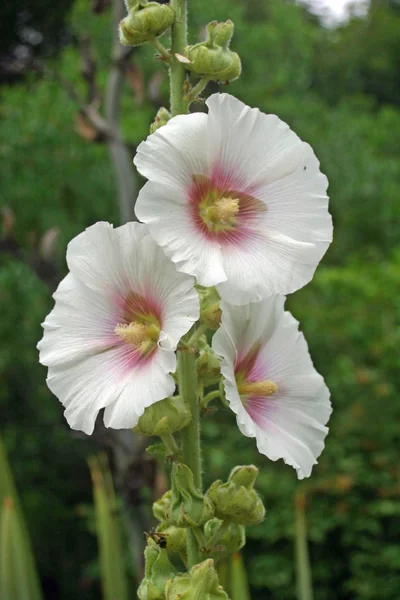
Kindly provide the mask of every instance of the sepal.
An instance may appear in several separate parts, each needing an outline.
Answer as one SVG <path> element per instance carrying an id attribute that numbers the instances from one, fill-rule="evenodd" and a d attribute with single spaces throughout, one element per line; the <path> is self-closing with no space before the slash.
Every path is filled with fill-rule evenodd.
<path id="1" fill-rule="evenodd" d="M 154 133 L 157 130 L 166 124 L 171 118 L 171 113 L 164 107 L 160 107 L 153 122 L 150 127 L 150 134 Z"/>
<path id="2" fill-rule="evenodd" d="M 259 470 L 253 465 L 235 467 L 232 471 L 226 484 L 219 480 L 214 482 L 209 489 L 206 494 L 213 504 L 215 511 L 215 516 L 223 520 L 229 520 L 235 523 L 245 525 L 254 525 L 262 522 L 265 516 L 265 509 L 261 499 L 253 487 Z"/>
<path id="3" fill-rule="evenodd" d="M 166 582 L 175 576 L 174 567 L 170 562 L 166 551 L 158 546 L 155 542 L 151 541 L 145 550 L 145 576 L 138 589 L 138 597 L 142 600 L 165 600 L 165 590 Z"/>
<path id="4" fill-rule="evenodd" d="M 214 567 L 214 562 L 211 558 L 201 563 L 192 567 L 188 574 L 179 575 L 174 579 L 167 582 L 165 590 L 166 596 L 166 600 L 229 600 L 227 594 L 219 584 L 217 572 Z"/>
<path id="5" fill-rule="evenodd" d="M 229 20 L 219 24 L 216 20 L 207 25 L 207 38 L 204 42 L 191 46 L 186 47 L 185 52 L 185 56 L 191 62 L 186 65 L 187 69 L 194 72 L 202 77 L 207 77 L 215 81 L 228 82 L 233 80 L 239 77 L 241 72 L 241 63 L 239 55 L 228 48 L 233 35 L 234 25 L 232 21 Z"/>
<path id="6" fill-rule="evenodd" d="M 128 16 L 121 21 L 119 26 L 120 40 L 121 44 L 128 46 L 137 46 L 146 43 L 153 37 L 157 37 L 166 31 L 174 23 L 174 10 L 168 5 L 164 4 L 162 5 L 156 2 L 146 2 L 143 0 L 127 0 Z"/>
<path id="7" fill-rule="evenodd" d="M 175 396 L 157 402 L 146 408 L 143 414 L 139 419 L 134 431 L 148 436 L 164 436 L 178 431 L 187 425 L 191 419 L 191 413 L 185 401 L 180 396 Z"/>
<path id="8" fill-rule="evenodd" d="M 231 522 L 228 527 L 218 539 L 217 546 L 219 546 L 215 550 L 215 557 L 220 558 L 222 553 L 233 553 L 237 552 L 245 545 L 246 539 L 244 526 L 236 523 Z M 206 540 L 206 547 L 209 547 L 209 543 L 216 534 L 222 525 L 222 520 L 215 518 L 207 522 L 204 527 L 204 532 Z M 214 555 L 213 547 L 209 548 L 211 555 L 212 553 Z"/>
<path id="9" fill-rule="evenodd" d="M 172 488 L 171 511 L 169 521 L 174 525 L 178 527 L 200 527 L 215 515 L 212 502 L 208 497 L 202 495 L 200 491 L 195 487 L 192 472 L 185 464 L 175 463 L 172 470 Z"/>

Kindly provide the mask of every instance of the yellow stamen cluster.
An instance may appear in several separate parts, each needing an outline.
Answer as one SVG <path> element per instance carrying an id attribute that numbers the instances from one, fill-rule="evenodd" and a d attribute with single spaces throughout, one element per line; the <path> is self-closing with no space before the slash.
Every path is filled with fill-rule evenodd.
<path id="1" fill-rule="evenodd" d="M 203 221 L 210 230 L 217 231 L 224 231 L 233 229 L 236 224 L 236 218 L 239 212 L 239 198 L 223 197 L 215 199 L 206 198 L 200 205 L 200 215 Z"/>
<path id="2" fill-rule="evenodd" d="M 239 199 L 235 198 L 223 197 L 216 201 L 213 207 L 214 218 L 219 221 L 223 223 L 227 223 L 237 215 L 239 211 Z"/>
<path id="3" fill-rule="evenodd" d="M 266 397 L 274 395 L 279 390 L 277 385 L 274 381 L 268 380 L 263 381 L 253 382 L 244 382 L 239 385 L 238 388 L 240 395 L 252 395 Z"/>
<path id="4" fill-rule="evenodd" d="M 149 325 L 135 321 L 128 324 L 117 324 L 114 330 L 116 334 L 121 340 L 139 350 L 144 354 L 152 350 L 157 343 L 159 338 L 160 328 L 153 324 Z"/>

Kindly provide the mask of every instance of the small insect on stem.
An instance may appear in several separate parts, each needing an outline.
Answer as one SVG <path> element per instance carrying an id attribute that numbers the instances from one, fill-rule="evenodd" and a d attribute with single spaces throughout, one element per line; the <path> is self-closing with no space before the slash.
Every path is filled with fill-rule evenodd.
<path id="1" fill-rule="evenodd" d="M 151 538 L 159 547 L 163 548 L 166 548 L 167 544 L 167 539 L 168 533 L 160 532 L 153 530 L 149 531 L 151 532 L 144 532 L 144 538 L 147 542 L 148 538 Z"/>

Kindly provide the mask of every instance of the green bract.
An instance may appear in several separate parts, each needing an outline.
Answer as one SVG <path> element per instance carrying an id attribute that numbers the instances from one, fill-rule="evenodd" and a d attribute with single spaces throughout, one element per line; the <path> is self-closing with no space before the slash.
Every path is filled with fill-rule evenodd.
<path id="1" fill-rule="evenodd" d="M 224 483 L 219 480 L 213 483 L 206 494 L 210 499 L 214 505 L 216 516 L 221 519 L 244 525 L 254 525 L 259 523 L 265 518 L 265 509 L 261 499 L 253 487 L 259 470 L 253 465 L 247 466 L 239 466 L 234 468 L 229 477 L 228 482 Z"/>
<path id="2" fill-rule="evenodd" d="M 174 464 L 172 472 L 172 498 L 170 520 L 171 523 L 178 527 L 199 527 L 214 516 L 213 504 L 207 496 L 203 496 L 194 484 L 192 471 L 185 464 Z"/>
<path id="3" fill-rule="evenodd" d="M 184 66 L 189 70 L 203 77 L 207 77 L 213 80 L 225 82 L 231 81 L 239 77 L 241 72 L 241 63 L 239 55 L 228 48 L 233 34 L 234 26 L 233 22 L 229 20 L 223 23 L 212 22 L 207 25 L 207 38 L 204 42 L 191 46 L 187 46 L 185 50 L 185 57 L 191 61 Z"/>
<path id="4" fill-rule="evenodd" d="M 166 596 L 166 600 L 229 600 L 227 594 L 219 584 L 218 580 L 218 576 L 214 567 L 214 561 L 209 559 L 191 568 L 188 574 L 178 576 L 174 579 L 167 582 L 165 590 Z"/>
<path id="5" fill-rule="evenodd" d="M 137 425 L 133 430 L 137 432 L 149 436 L 163 436 L 178 431 L 187 425 L 191 419 L 191 414 L 185 401 L 181 397 L 177 396 L 157 402 L 146 408 L 143 414 L 140 418 Z"/>
<path id="6" fill-rule="evenodd" d="M 165 600 L 165 595 L 164 591 L 166 582 L 175 575 L 174 568 L 168 558 L 167 552 L 158 546 L 152 541 L 145 549 L 145 576 L 138 590 L 138 597 L 142 600 Z"/>
<path id="7" fill-rule="evenodd" d="M 134 4 L 129 1 L 128 12 L 128 16 L 120 22 L 120 40 L 123 45 L 130 46 L 137 46 L 147 42 L 152 38 L 161 35 L 171 26 L 174 21 L 174 12 L 170 6 L 166 5 L 161 5 L 156 2 L 146 2 L 139 0 Z"/>

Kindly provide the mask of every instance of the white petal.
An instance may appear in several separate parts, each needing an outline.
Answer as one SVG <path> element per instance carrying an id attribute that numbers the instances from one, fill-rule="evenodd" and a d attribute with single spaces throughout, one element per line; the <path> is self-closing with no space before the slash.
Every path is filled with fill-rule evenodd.
<path id="1" fill-rule="evenodd" d="M 281 120 L 275 115 L 268 115 L 261 112 L 256 108 L 251 108 L 229 94 L 213 94 L 206 102 L 209 108 L 208 125 L 209 142 L 212 159 L 217 161 L 224 170 L 234 174 L 236 179 L 245 187 L 256 185 L 262 181 L 279 179 L 285 176 L 291 170 L 298 160 L 296 150 L 302 143 L 296 134 Z"/>
<path id="2" fill-rule="evenodd" d="M 71 428 L 83 431 L 90 435 L 93 431 L 96 418 L 100 408 L 109 407 L 106 425 L 118 428 L 129 428 L 135 426 L 139 418 L 147 406 L 164 398 L 173 393 L 175 385 L 171 376 L 167 374 L 167 369 L 175 370 L 175 356 L 172 351 L 160 349 L 151 364 L 143 365 L 136 370 L 126 369 L 126 349 L 122 346 L 69 365 L 49 368 L 47 383 L 52 392 L 57 396 L 66 409 L 65 416 Z"/>
<path id="3" fill-rule="evenodd" d="M 83 285 L 70 273 L 63 279 L 53 297 L 56 301 L 55 306 L 43 323 L 44 336 L 37 346 L 40 352 L 40 361 L 43 365 L 51 366 L 77 360 L 100 352 L 114 342 L 113 330 L 119 317 L 114 305 L 103 295 L 97 293 Z"/>
<path id="4" fill-rule="evenodd" d="M 173 264 L 152 239 L 145 224 L 130 223 L 114 230 L 107 224 L 102 223 L 88 229 L 70 244 L 68 257 L 71 273 L 63 280 L 54 296 L 56 302 L 55 307 L 45 321 L 43 338 L 39 345 L 41 362 L 49 366 L 48 386 L 66 407 L 65 415 L 72 428 L 91 433 L 99 410 L 106 407 L 106 424 L 118 428 L 128 428 L 134 426 L 146 407 L 172 394 L 176 386 L 170 374 L 176 370 L 176 359 L 174 351 L 180 339 L 199 317 L 199 300 L 192 277 L 177 272 Z M 132 293 L 155 305 L 160 314 L 161 328 L 158 346 L 147 360 L 139 361 L 134 349 L 116 336 L 115 327 L 125 319 L 126 302 Z"/>
<path id="5" fill-rule="evenodd" d="M 134 163 L 141 174 L 151 180 L 163 184 L 172 185 L 180 189 L 186 190 L 191 183 L 193 174 L 208 172 L 207 133 L 207 115 L 200 113 L 194 113 L 189 115 L 180 115 L 173 118 L 164 126 L 159 129 L 139 145 Z"/>
<path id="6" fill-rule="evenodd" d="M 140 372 L 133 373 L 129 381 L 120 394 L 117 401 L 107 406 L 105 410 L 104 419 L 105 426 L 117 429 L 134 427 L 137 423 L 138 419 L 143 413 L 146 407 L 173 394 L 175 389 L 175 383 L 172 377 L 166 373 L 176 371 L 176 359 L 175 355 L 172 351 L 160 348 L 157 354 L 156 360 L 152 362 L 148 370 L 147 368 Z"/>
<path id="7" fill-rule="evenodd" d="M 122 295 L 127 291 L 127 283 L 125 264 L 123 256 L 140 248 L 141 240 L 148 234 L 148 230 L 143 224 L 135 223 L 129 223 L 115 230 L 111 224 L 104 222 L 100 222 L 88 228 L 69 243 L 67 250 L 67 262 L 70 272 L 86 286 L 103 294 Z M 128 248 L 123 244 L 128 241 Z"/>
<path id="8" fill-rule="evenodd" d="M 238 425 L 244 435 L 256 438 L 258 450 L 273 460 L 281 458 L 296 469 L 299 478 L 308 477 L 324 446 L 324 440 L 328 431 L 326 424 L 331 413 L 329 391 L 320 375 L 314 369 L 303 334 L 298 331 L 298 323 L 291 314 L 283 310 L 283 298 L 279 296 L 241 308 L 222 302 L 222 325 L 213 338 L 213 349 L 222 359 L 221 371 L 224 377 L 226 396 L 232 409 L 236 413 Z M 235 376 L 235 366 L 239 357 L 244 356 L 255 347 L 260 348 L 257 358 L 257 371 L 262 379 L 275 381 L 279 391 L 272 396 L 264 399 L 257 409 L 257 423 L 245 408 L 237 390 Z"/>
<path id="9" fill-rule="evenodd" d="M 149 181 L 141 190 L 137 201 L 135 210 L 138 218 L 148 225 L 151 235 L 162 248 L 170 259 L 176 264 L 179 271 L 195 276 L 200 284 L 208 287 L 224 281 L 226 277 L 222 264 L 222 254 L 218 243 L 207 239 L 195 228 L 188 210 L 186 194 L 179 189 Z"/>

